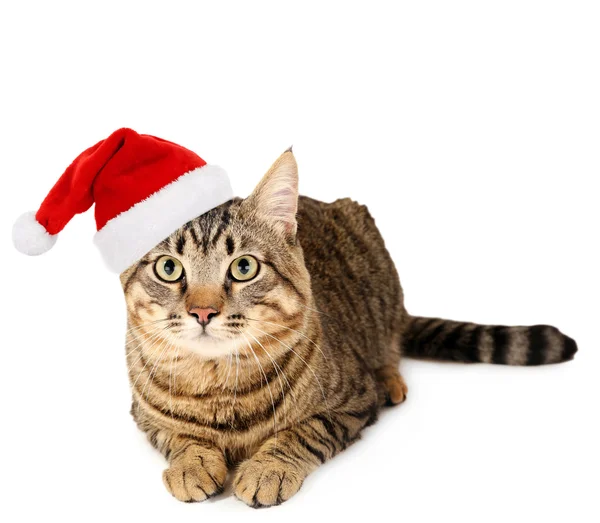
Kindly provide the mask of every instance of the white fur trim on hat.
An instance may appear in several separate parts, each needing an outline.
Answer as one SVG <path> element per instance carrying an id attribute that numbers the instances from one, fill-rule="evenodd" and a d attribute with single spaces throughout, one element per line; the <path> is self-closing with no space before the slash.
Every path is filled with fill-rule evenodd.
<path id="1" fill-rule="evenodd" d="M 36 213 L 32 211 L 23 214 L 16 220 L 13 226 L 12 233 L 13 243 L 17 250 L 24 254 L 33 256 L 42 254 L 51 249 L 56 242 L 58 235 L 50 235 L 47 231 L 36 219 Z"/>
<path id="2" fill-rule="evenodd" d="M 106 223 L 104 227 L 95 234 L 94 241 L 110 270 L 117 273 L 121 273 L 142 257 L 155 246 L 189 221 L 224 203 L 234 196 L 228 177 L 223 169 L 214 165 L 205 165 L 183 175 L 176 180 Z"/>

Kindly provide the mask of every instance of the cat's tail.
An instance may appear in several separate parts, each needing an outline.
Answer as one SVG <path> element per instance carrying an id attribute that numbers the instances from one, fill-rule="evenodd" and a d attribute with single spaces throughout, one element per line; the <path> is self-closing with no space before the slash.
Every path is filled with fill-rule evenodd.
<path id="1" fill-rule="evenodd" d="M 408 356 L 430 359 L 463 362 L 478 362 L 513 365 L 538 365 L 563 362 L 572 359 L 577 351 L 577 344 L 573 339 L 560 332 L 557 328 L 548 325 L 520 326 L 513 327 L 485 325 L 432 318 L 409 316 L 405 328 L 403 340 L 403 353 Z"/>

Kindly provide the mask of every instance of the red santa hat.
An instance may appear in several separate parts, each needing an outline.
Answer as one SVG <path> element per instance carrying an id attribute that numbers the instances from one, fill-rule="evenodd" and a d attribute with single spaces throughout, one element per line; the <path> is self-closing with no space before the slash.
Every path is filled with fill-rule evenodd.
<path id="1" fill-rule="evenodd" d="M 26 213 L 19 217 L 13 227 L 13 243 L 20 252 L 30 255 L 39 255 L 49 250 L 56 241 L 58 234 L 76 214 L 86 212 L 95 202 L 95 215 L 97 230 L 94 240 L 109 268 L 118 273 L 122 272 L 182 225 L 234 197 L 226 172 L 220 167 L 208 164 L 192 151 L 171 142 L 123 128 L 81 153 L 66 170 L 44 200 L 38 211 Z"/>

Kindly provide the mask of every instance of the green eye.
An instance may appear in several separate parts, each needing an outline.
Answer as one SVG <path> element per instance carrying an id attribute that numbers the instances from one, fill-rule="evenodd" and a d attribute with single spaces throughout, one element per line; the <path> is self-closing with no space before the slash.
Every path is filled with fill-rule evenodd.
<path id="1" fill-rule="evenodd" d="M 259 267 L 258 261 L 253 257 L 249 255 L 245 255 L 234 260 L 230 267 L 231 276 L 237 281 L 249 281 L 257 275 Z"/>
<path id="2" fill-rule="evenodd" d="M 181 262 L 174 258 L 169 256 L 161 256 L 156 262 L 154 267 L 156 275 L 162 280 L 166 282 L 175 282 L 181 279 L 184 271 Z"/>

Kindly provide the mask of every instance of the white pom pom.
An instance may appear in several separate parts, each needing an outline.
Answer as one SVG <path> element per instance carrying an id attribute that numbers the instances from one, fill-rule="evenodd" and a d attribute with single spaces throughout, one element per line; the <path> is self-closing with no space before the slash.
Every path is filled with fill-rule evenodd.
<path id="1" fill-rule="evenodd" d="M 27 212 L 20 216 L 15 222 L 13 226 L 12 235 L 13 243 L 17 250 L 25 254 L 34 256 L 42 254 L 51 249 L 57 240 L 58 235 L 50 235 L 42 225 L 35 218 L 35 212 Z"/>

